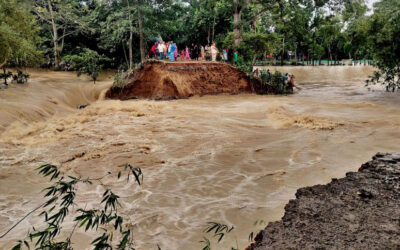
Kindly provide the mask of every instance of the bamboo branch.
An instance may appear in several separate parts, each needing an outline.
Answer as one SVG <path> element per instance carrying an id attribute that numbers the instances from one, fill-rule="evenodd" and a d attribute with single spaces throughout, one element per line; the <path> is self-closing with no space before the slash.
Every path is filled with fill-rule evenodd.
<path id="1" fill-rule="evenodd" d="M 18 225 L 24 220 L 31 214 L 36 211 L 44 205 L 45 205 L 47 201 L 45 202 L 33 210 L 31 211 L 22 218 L 15 224 L 3 234 L 0 237 L 0 239 L 4 237 L 5 236 Z"/>

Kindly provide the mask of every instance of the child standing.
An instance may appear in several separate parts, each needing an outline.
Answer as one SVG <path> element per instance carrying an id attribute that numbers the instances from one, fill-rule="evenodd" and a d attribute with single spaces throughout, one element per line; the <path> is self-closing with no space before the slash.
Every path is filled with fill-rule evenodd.
<path id="1" fill-rule="evenodd" d="M 234 55 L 234 64 L 237 65 L 238 57 L 238 52 L 239 51 L 235 50 Z"/>

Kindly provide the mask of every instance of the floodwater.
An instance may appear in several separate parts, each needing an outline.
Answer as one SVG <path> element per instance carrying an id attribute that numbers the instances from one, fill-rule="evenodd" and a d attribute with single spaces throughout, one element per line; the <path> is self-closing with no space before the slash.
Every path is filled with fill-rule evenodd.
<path id="1" fill-rule="evenodd" d="M 246 248 L 249 234 L 265 227 L 266 223 L 280 219 L 284 212 L 284 206 L 300 187 L 327 183 L 333 178 L 344 177 L 346 172 L 355 171 L 377 152 L 400 151 L 400 93 L 386 93 L 379 86 L 369 90 L 364 86 L 364 81 L 374 70 L 368 67 L 285 67 L 278 70 L 294 73 L 301 91 L 291 96 L 226 95 L 195 97 L 189 99 L 163 102 L 103 100 L 104 92 L 111 84 L 111 74 L 105 75 L 95 87 L 87 78 L 78 78 L 70 72 L 31 71 L 30 83 L 26 85 L 15 85 L 0 92 L 0 235 L 31 210 L 45 201 L 40 190 L 50 184 L 37 174 L 36 168 L 44 162 L 61 165 L 64 174 L 85 177 L 102 177 L 109 171 L 116 173 L 127 163 L 141 167 L 144 174 L 144 182 L 141 187 L 125 180 L 117 181 L 115 175 L 103 179 L 101 184 L 90 187 L 81 186 L 75 207 L 97 208 L 100 197 L 106 188 L 110 188 L 121 197 L 121 214 L 128 220 L 127 225 L 133 228 L 137 249 L 186 249 L 201 249 L 203 236 L 211 240 L 214 249 Z M 17 239 L 21 239 L 32 226 L 40 227 L 40 219 L 34 213 L 0 241 L 0 249 L 10 248 Z M 210 221 L 234 225 L 235 229 L 218 244 L 213 236 L 203 233 L 204 226 Z M 96 234 L 77 230 L 72 239 L 75 249 L 86 249 Z M 74 224 L 67 220 L 62 236 L 68 235 Z M 76 109 L 79 105 L 91 104 L 86 109 Z"/>

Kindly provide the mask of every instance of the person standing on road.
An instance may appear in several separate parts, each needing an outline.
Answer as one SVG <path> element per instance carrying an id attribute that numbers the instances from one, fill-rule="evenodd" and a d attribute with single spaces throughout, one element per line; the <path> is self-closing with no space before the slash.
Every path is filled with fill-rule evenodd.
<path id="1" fill-rule="evenodd" d="M 238 53 L 237 49 L 234 53 L 234 65 L 237 65 L 238 59 Z"/>
<path id="2" fill-rule="evenodd" d="M 176 44 L 177 43 L 173 43 L 175 48 L 174 55 L 174 60 L 176 61 L 178 57 L 178 48 Z"/>
<path id="3" fill-rule="evenodd" d="M 201 60 L 204 61 L 205 59 L 205 49 L 203 45 L 201 45 Z"/>
<path id="4" fill-rule="evenodd" d="M 218 53 L 218 50 L 214 42 L 211 47 L 212 61 L 214 62 L 216 61 L 216 57 Z"/>
<path id="5" fill-rule="evenodd" d="M 169 53 L 169 57 L 170 61 L 174 61 L 175 59 L 175 54 L 176 48 L 173 42 L 170 43 Z"/>
<path id="6" fill-rule="evenodd" d="M 189 48 L 186 46 L 186 60 L 190 60 Z"/>
<path id="7" fill-rule="evenodd" d="M 166 43 L 164 42 L 163 41 L 163 46 L 164 58 L 168 58 L 166 56 L 168 51 L 167 50 L 168 48 Z"/>
<path id="8" fill-rule="evenodd" d="M 163 59 L 164 51 L 164 47 L 163 42 L 160 42 L 158 46 L 158 50 L 159 56 L 161 60 Z"/>
<path id="9" fill-rule="evenodd" d="M 151 51 L 155 59 L 156 57 L 157 59 L 156 52 L 156 47 L 158 46 L 158 42 L 154 42 L 156 43 L 152 46 Z"/>
<path id="10" fill-rule="evenodd" d="M 223 53 L 222 57 L 224 62 L 226 63 L 228 61 L 228 57 L 227 50 L 225 49 L 223 49 Z"/>

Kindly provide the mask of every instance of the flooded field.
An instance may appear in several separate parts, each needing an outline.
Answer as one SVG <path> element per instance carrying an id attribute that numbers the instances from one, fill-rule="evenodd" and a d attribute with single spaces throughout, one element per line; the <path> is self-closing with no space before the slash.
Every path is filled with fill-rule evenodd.
<path id="1" fill-rule="evenodd" d="M 327 183 L 333 178 L 343 177 L 347 171 L 355 171 L 376 152 L 400 151 L 400 93 L 385 93 L 381 87 L 365 88 L 364 80 L 374 71 L 369 67 L 339 67 L 298 67 L 270 68 L 295 74 L 297 83 L 303 89 L 291 96 L 224 95 L 197 97 L 181 100 L 160 102 L 137 100 L 126 101 L 104 100 L 104 93 L 112 83 L 111 74 L 105 74 L 95 86 L 87 78 L 78 78 L 70 72 L 31 71 L 30 84 L 13 86 L 0 92 L 0 235 L 20 218 L 43 202 L 41 190 L 49 184 L 34 170 L 44 162 L 63 166 L 63 171 L 69 175 L 99 177 L 108 171 L 117 172 L 127 163 L 141 167 L 144 173 L 144 184 L 140 187 L 107 177 L 101 186 L 83 190 L 77 197 L 79 204 L 88 208 L 95 207 L 106 187 L 110 187 L 123 199 L 121 212 L 134 228 L 137 249 L 157 249 L 157 244 L 163 249 L 201 249 L 204 227 L 209 220 L 236 226 L 215 249 L 245 248 L 249 244 L 248 235 L 265 227 L 265 223 L 280 219 L 284 212 L 284 205 L 292 198 L 299 187 Z M 9 248 L 41 219 L 33 214 L 5 237 L 0 240 L 0 249 Z M 86 249 L 96 234 L 87 234 L 78 230 L 72 239 L 76 249 Z M 67 220 L 65 231 L 69 232 L 74 224 Z M 89 104 L 84 110 L 76 108 Z M 265 222 L 254 225 L 256 220 Z"/>

